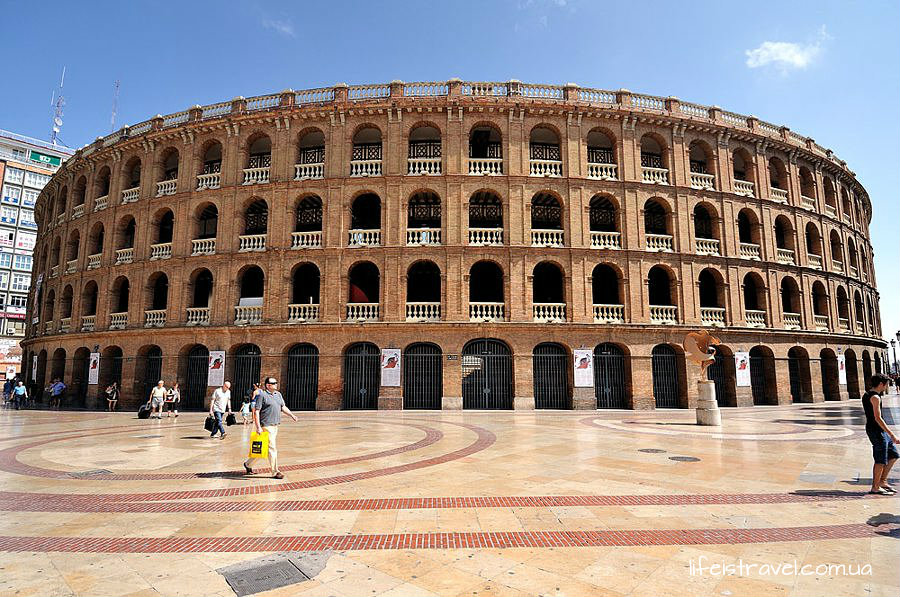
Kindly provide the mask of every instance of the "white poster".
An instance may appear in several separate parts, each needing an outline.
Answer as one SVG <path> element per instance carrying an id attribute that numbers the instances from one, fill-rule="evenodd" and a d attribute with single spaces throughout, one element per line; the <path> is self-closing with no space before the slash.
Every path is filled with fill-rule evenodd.
<path id="1" fill-rule="evenodd" d="M 847 385 L 846 356 L 842 354 L 837 356 L 839 377 L 839 385 Z"/>
<path id="2" fill-rule="evenodd" d="M 589 349 L 573 349 L 574 359 L 574 383 L 575 387 L 593 387 L 594 383 L 593 368 L 593 351 Z"/>
<path id="3" fill-rule="evenodd" d="M 208 361 L 208 369 L 207 386 L 220 386 L 224 384 L 225 380 L 225 361 L 226 355 L 225 351 L 210 351 Z"/>
<path id="4" fill-rule="evenodd" d="M 32 355 L 32 364 L 31 379 L 32 381 L 36 381 L 37 371 L 37 355 Z"/>
<path id="5" fill-rule="evenodd" d="M 382 349 L 381 364 L 381 386 L 386 387 L 399 387 L 401 384 L 401 364 L 400 359 L 402 350 L 394 348 Z"/>
<path id="6" fill-rule="evenodd" d="M 734 355 L 735 363 L 736 385 L 738 387 L 751 387 L 751 382 L 749 353 L 745 352 L 736 352 Z"/>
<path id="7" fill-rule="evenodd" d="M 99 379 L 100 353 L 90 353 L 89 358 L 88 385 L 96 385 L 99 383 Z"/>

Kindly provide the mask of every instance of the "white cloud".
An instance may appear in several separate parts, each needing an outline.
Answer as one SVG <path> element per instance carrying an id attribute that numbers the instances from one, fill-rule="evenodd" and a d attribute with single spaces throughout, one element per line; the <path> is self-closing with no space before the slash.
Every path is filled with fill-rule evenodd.
<path id="1" fill-rule="evenodd" d="M 795 69 L 805 69 L 817 59 L 823 52 L 823 41 L 830 39 L 823 24 L 815 41 L 806 43 L 800 43 L 777 41 L 765 41 L 756 48 L 744 51 L 747 57 L 746 66 L 750 68 L 758 68 L 772 65 L 784 72 Z"/>
<path id="2" fill-rule="evenodd" d="M 271 29 L 277 32 L 277 33 L 291 37 L 295 37 L 294 25 L 289 21 L 265 18 L 262 21 L 262 26 L 267 29 Z"/>

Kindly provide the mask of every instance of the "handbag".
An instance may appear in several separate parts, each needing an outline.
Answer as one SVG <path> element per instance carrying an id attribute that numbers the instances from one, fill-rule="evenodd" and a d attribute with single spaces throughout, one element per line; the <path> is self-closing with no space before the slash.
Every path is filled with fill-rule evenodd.
<path id="1" fill-rule="evenodd" d="M 204 426 L 205 430 L 212 433 L 215 428 L 215 421 L 214 416 L 208 415 L 205 421 Z"/>
<path id="2" fill-rule="evenodd" d="M 138 419 L 148 419 L 151 413 L 151 408 L 145 403 L 140 406 L 138 413 Z"/>
<path id="3" fill-rule="evenodd" d="M 228 413 L 226 419 L 226 425 L 229 426 L 233 425 L 236 423 L 236 419 L 234 413 Z"/>

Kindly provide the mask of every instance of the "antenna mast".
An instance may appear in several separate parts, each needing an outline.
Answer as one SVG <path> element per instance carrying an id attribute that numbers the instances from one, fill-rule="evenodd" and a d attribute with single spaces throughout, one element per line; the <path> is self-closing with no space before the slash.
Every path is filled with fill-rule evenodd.
<path id="1" fill-rule="evenodd" d="M 66 68 L 64 65 L 58 90 L 58 95 L 55 90 L 51 97 L 51 107 L 54 108 L 54 113 L 51 130 L 50 141 L 54 145 L 58 144 L 58 135 L 61 129 L 63 122 L 62 118 L 63 114 L 63 108 L 65 105 L 65 99 L 62 93 Z"/>
<path id="2" fill-rule="evenodd" d="M 114 83 L 114 94 L 112 106 L 111 119 L 111 127 L 110 131 L 114 133 L 116 126 L 117 112 L 119 93 L 120 86 L 120 82 L 117 78 Z"/>

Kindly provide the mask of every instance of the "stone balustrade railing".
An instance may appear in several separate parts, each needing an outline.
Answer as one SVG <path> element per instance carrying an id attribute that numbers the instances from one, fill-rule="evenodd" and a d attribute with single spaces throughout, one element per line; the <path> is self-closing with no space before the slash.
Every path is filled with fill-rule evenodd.
<path id="1" fill-rule="evenodd" d="M 773 187 L 770 187 L 770 196 L 772 200 L 777 202 L 784 203 L 788 203 L 788 194 L 787 190 L 782 189 Z"/>
<path id="2" fill-rule="evenodd" d="M 838 317 L 838 327 L 840 331 L 847 333 L 851 333 L 850 322 L 848 318 L 844 318 Z"/>
<path id="3" fill-rule="evenodd" d="M 839 260 L 832 259 L 832 269 L 835 273 L 844 274 L 844 269 L 843 262 Z"/>
<path id="4" fill-rule="evenodd" d="M 690 184 L 692 188 L 704 190 L 715 190 L 715 176 L 711 174 L 698 173 L 690 172 Z"/>
<path id="5" fill-rule="evenodd" d="M 471 175 L 477 175 L 498 176 L 503 174 L 503 158 L 469 158 L 469 169 L 468 173 Z"/>
<path id="6" fill-rule="evenodd" d="M 499 246 L 503 244 L 503 228 L 468 228 L 468 245 Z"/>
<path id="7" fill-rule="evenodd" d="M 441 158 L 409 158 L 407 175 L 415 175 L 436 176 L 442 174 L 442 162 Z"/>
<path id="8" fill-rule="evenodd" d="M 406 302 L 406 321 L 413 322 L 439 321 L 441 318 L 441 302 Z"/>
<path id="9" fill-rule="evenodd" d="M 592 179 L 614 181 L 618 180 L 617 168 L 617 164 L 608 164 L 588 163 L 588 178 Z"/>
<path id="10" fill-rule="evenodd" d="M 267 167 L 261 167 L 247 168 L 243 169 L 243 180 L 242 185 L 266 184 L 270 181 L 270 167 L 266 166 Z"/>
<path id="11" fill-rule="evenodd" d="M 816 254 L 811 253 L 807 255 L 808 260 L 808 264 L 810 268 L 821 270 L 823 269 L 823 260 L 821 256 Z"/>
<path id="12" fill-rule="evenodd" d="M 207 239 L 191 239 L 191 255 L 194 256 L 215 254 L 216 250 L 216 238 L 209 238 Z"/>
<path id="13" fill-rule="evenodd" d="M 591 248 L 598 249 L 621 249 L 621 233 L 617 232 L 595 231 L 591 231 L 590 235 L 591 239 Z"/>
<path id="14" fill-rule="evenodd" d="M 134 248 L 125 248 L 116 250 L 115 255 L 115 265 L 119 265 L 123 264 L 132 263 L 134 256 Z"/>
<path id="15" fill-rule="evenodd" d="M 65 213 L 61 213 L 57 215 L 56 220 L 56 225 L 58 226 L 64 224 L 67 218 L 66 214 Z"/>
<path id="16" fill-rule="evenodd" d="M 777 248 L 776 251 L 776 259 L 778 263 L 785 264 L 794 264 L 795 260 L 794 251 L 789 249 Z"/>
<path id="17" fill-rule="evenodd" d="M 101 260 L 102 254 L 92 254 L 87 257 L 87 270 L 98 269 L 101 265 Z"/>
<path id="18" fill-rule="evenodd" d="M 677 306 L 654 305 L 649 305 L 650 318 L 650 322 L 654 324 L 669 325 L 678 325 L 678 310 Z"/>
<path id="19" fill-rule="evenodd" d="M 291 322 L 300 322 L 317 321 L 319 318 L 319 304 L 315 303 L 308 304 L 288 304 L 288 320 Z"/>
<path id="20" fill-rule="evenodd" d="M 305 232 L 291 232 L 291 249 L 318 248 L 322 246 L 322 231 L 309 231 Z"/>
<path id="21" fill-rule="evenodd" d="M 646 249 L 649 251 L 673 252 L 673 239 L 672 235 L 664 234 L 646 234 Z"/>
<path id="22" fill-rule="evenodd" d="M 175 194 L 177 190 L 177 179 L 172 179 L 174 180 L 169 180 L 157 182 L 156 185 L 157 189 L 156 193 L 156 197 L 161 197 Z"/>
<path id="23" fill-rule="evenodd" d="M 45 334 L 50 334 L 54 333 L 55 327 L 55 322 L 51 321 L 49 321 L 44 323 L 44 327 L 43 332 Z"/>
<path id="24" fill-rule="evenodd" d="M 406 245 L 413 246 L 441 245 L 441 228 L 415 228 L 406 230 Z"/>
<path id="25" fill-rule="evenodd" d="M 701 322 L 704 326 L 724 327 L 726 325 L 725 320 L 725 308 L 700 307 Z"/>
<path id="26" fill-rule="evenodd" d="M 505 303 L 500 302 L 469 302 L 469 320 L 475 322 L 500 322 L 504 320 Z"/>
<path id="27" fill-rule="evenodd" d="M 50 277 L 53 278 L 59 276 L 60 270 L 60 266 L 58 265 L 52 265 L 50 269 Z"/>
<path id="28" fill-rule="evenodd" d="M 140 187 L 134 187 L 127 189 L 123 190 L 121 194 L 121 202 L 124 204 L 135 202 L 139 199 L 140 193 Z"/>
<path id="29" fill-rule="evenodd" d="M 836 207 L 827 203 L 825 205 L 825 211 L 826 215 L 831 216 L 829 217 L 836 218 L 837 216 L 837 212 Z"/>
<path id="30" fill-rule="evenodd" d="M 71 321 L 72 321 L 71 317 L 64 317 L 60 319 L 59 328 L 59 333 L 68 333 L 71 329 Z"/>
<path id="31" fill-rule="evenodd" d="M 798 313 L 784 312 L 783 315 L 784 324 L 786 329 L 794 330 L 798 330 L 802 329 L 801 319 L 801 315 Z"/>
<path id="32" fill-rule="evenodd" d="M 858 273 L 858 269 L 855 265 L 850 265 L 849 268 L 849 273 L 852 277 L 857 278 L 859 277 Z"/>
<path id="33" fill-rule="evenodd" d="M 753 327 L 762 328 L 766 327 L 766 312 L 762 310 L 748 310 L 745 311 L 745 319 L 748 327 Z"/>
<path id="34" fill-rule="evenodd" d="M 814 315 L 814 326 L 817 331 L 829 331 L 829 319 L 827 315 Z"/>
<path id="35" fill-rule="evenodd" d="M 210 307 L 188 307 L 186 310 L 186 317 L 187 315 L 186 325 L 191 326 L 202 326 L 209 325 L 210 321 Z"/>
<path id="36" fill-rule="evenodd" d="M 543 177 L 562 177 L 562 162 L 553 160 L 538 160 L 532 159 L 530 162 L 530 176 Z"/>
<path id="37" fill-rule="evenodd" d="M 841 218 L 843 222 L 849 225 L 852 224 L 852 219 L 849 213 L 845 212 L 843 212 Z"/>
<path id="38" fill-rule="evenodd" d="M 167 312 L 166 309 L 157 309 L 153 310 L 145 310 L 145 320 L 144 327 L 162 327 L 165 325 Z"/>
<path id="39" fill-rule="evenodd" d="M 864 324 L 861 320 L 857 320 L 855 323 L 856 333 L 859 335 L 864 335 L 865 333 L 865 328 Z"/>
<path id="40" fill-rule="evenodd" d="M 760 260 L 761 258 L 760 245 L 753 243 L 747 243 L 741 242 L 739 245 L 739 254 L 741 258 L 756 260 Z"/>
<path id="41" fill-rule="evenodd" d="M 81 331 L 86 332 L 91 332 L 95 330 L 96 315 L 83 315 L 81 318 Z"/>
<path id="42" fill-rule="evenodd" d="M 801 195 L 801 207 L 811 211 L 815 211 L 816 207 L 816 200 L 812 198 L 805 196 Z"/>
<path id="43" fill-rule="evenodd" d="M 123 329 L 128 325 L 128 312 L 117 312 L 110 314 L 110 321 L 109 328 L 110 330 Z"/>
<path id="44" fill-rule="evenodd" d="M 600 323 L 613 324 L 625 322 L 625 310 L 624 305 L 616 304 L 593 304 L 592 307 L 594 323 Z"/>
<path id="45" fill-rule="evenodd" d="M 375 321 L 379 319 L 380 303 L 347 303 L 346 308 L 346 317 L 347 321 L 364 321 L 368 320 Z"/>
<path id="46" fill-rule="evenodd" d="M 382 176 L 383 172 L 382 167 L 382 160 L 359 160 L 350 162 L 350 177 L 365 177 Z"/>
<path id="47" fill-rule="evenodd" d="M 249 325 L 262 323 L 263 307 L 262 305 L 239 305 L 235 307 L 235 317 L 234 324 L 239 325 Z"/>
<path id="48" fill-rule="evenodd" d="M 349 231 L 348 246 L 379 246 L 381 242 L 381 231 L 378 229 L 353 229 Z"/>
<path id="49" fill-rule="evenodd" d="M 172 245 L 171 241 L 166 243 L 160 243 L 151 245 L 150 250 L 150 260 L 170 259 L 172 255 Z"/>
<path id="50" fill-rule="evenodd" d="M 301 181 L 301 180 L 324 179 L 324 163 L 310 163 L 308 164 L 295 164 L 295 175 L 294 180 Z"/>
<path id="51" fill-rule="evenodd" d="M 696 251 L 698 255 L 711 255 L 716 256 L 720 255 L 720 243 L 718 239 L 712 239 L 698 238 L 695 239 Z"/>
<path id="52" fill-rule="evenodd" d="M 755 187 L 754 183 L 750 181 L 740 180 L 733 180 L 733 190 L 735 194 L 748 197 L 755 197 Z"/>
<path id="53" fill-rule="evenodd" d="M 564 234 L 563 230 L 551 230 L 533 229 L 531 232 L 531 245 L 537 247 L 564 247 Z"/>
<path id="54" fill-rule="evenodd" d="M 669 184 L 668 175 L 668 170 L 663 168 L 642 167 L 642 180 L 644 183 L 659 184 Z"/>
<path id="55" fill-rule="evenodd" d="M 104 195 L 96 198 L 94 204 L 93 212 L 97 212 L 106 209 L 108 205 L 108 195 Z"/>
<path id="56" fill-rule="evenodd" d="M 533 321 L 540 323 L 562 323 L 566 321 L 566 307 L 565 303 L 533 303 Z"/>
<path id="57" fill-rule="evenodd" d="M 72 218 L 73 220 L 83 216 L 85 212 L 85 206 L 83 203 L 73 207 L 72 212 Z"/>
<path id="58" fill-rule="evenodd" d="M 197 176 L 197 190 L 212 190 L 220 188 L 220 172 L 215 172 L 217 173 L 201 174 Z"/>
<path id="59" fill-rule="evenodd" d="M 68 274 L 74 274 L 77 270 L 77 259 L 73 259 L 66 262 L 65 273 Z"/>
<path id="60" fill-rule="evenodd" d="M 265 251 L 266 249 L 267 234 L 253 234 L 249 235 L 239 235 L 239 252 L 260 251 Z"/>

